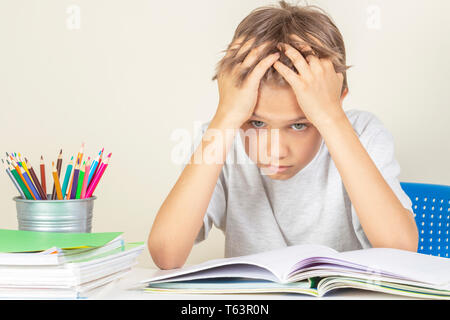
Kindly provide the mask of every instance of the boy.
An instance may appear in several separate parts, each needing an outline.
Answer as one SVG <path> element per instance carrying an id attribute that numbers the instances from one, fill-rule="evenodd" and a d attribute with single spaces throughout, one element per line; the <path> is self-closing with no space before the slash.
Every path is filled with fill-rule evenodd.
<path id="1" fill-rule="evenodd" d="M 393 137 L 372 113 L 355 110 L 343 111 L 342 102 L 348 92 L 346 77 L 345 50 L 341 34 L 329 17 L 315 6 L 297 7 L 281 1 L 279 7 L 266 6 L 253 11 L 239 25 L 223 59 L 219 62 L 214 79 L 218 79 L 219 103 L 213 119 L 204 126 L 202 139 L 156 216 L 148 241 L 149 250 L 156 265 L 162 269 L 178 268 L 184 264 L 194 244 L 205 239 L 213 223 L 225 233 L 225 256 L 230 257 L 250 254 L 296 244 L 321 244 L 343 251 L 372 247 L 388 247 L 417 251 L 418 236 L 410 200 L 401 188 L 397 178 L 400 168 L 394 157 Z M 227 156 L 246 157 L 251 160 L 249 165 L 227 162 Z M 261 132 L 277 132 L 275 141 L 265 139 Z M 261 156 L 260 150 L 268 151 L 270 157 Z"/>

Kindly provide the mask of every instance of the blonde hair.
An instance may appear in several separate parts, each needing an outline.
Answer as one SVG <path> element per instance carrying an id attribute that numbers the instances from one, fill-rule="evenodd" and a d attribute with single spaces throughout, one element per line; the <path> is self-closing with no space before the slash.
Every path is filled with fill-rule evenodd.
<path id="1" fill-rule="evenodd" d="M 247 76 L 264 57 L 279 51 L 276 46 L 280 42 L 287 43 L 300 51 L 299 42 L 288 36 L 293 33 L 303 40 L 302 44 L 308 44 L 314 52 L 301 51 L 304 56 L 312 53 L 321 58 L 329 58 L 333 63 L 336 72 L 341 72 L 344 76 L 343 85 L 341 93 L 348 87 L 347 82 L 346 70 L 352 66 L 346 66 L 346 53 L 342 35 L 328 14 L 322 9 L 313 5 L 300 6 L 289 4 L 285 1 L 279 1 L 279 6 L 271 5 L 260 7 L 254 10 L 240 22 L 236 29 L 232 40 L 224 52 L 230 51 L 230 55 L 221 59 L 217 64 L 215 74 L 211 80 L 216 80 L 220 73 L 230 71 L 237 64 L 242 62 L 250 51 L 261 44 L 268 41 L 269 43 L 264 49 L 255 63 L 241 72 L 239 76 L 237 85 L 240 86 Z M 267 83 L 274 84 L 278 86 L 285 86 L 289 85 L 279 73 L 271 66 L 262 79 L 260 84 Z M 247 51 L 237 56 L 240 46 L 253 37 L 254 41 Z M 297 72 L 290 59 L 282 53 L 279 60 L 293 70 Z M 235 40 L 242 37 L 241 45 L 231 47 Z"/>

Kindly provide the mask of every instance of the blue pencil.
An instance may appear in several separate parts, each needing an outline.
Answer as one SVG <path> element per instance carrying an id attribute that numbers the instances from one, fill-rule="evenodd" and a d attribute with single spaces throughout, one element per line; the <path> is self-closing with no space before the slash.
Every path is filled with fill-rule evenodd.
<path id="1" fill-rule="evenodd" d="M 91 165 L 87 183 L 89 187 L 89 185 L 94 174 L 99 163 L 99 160 L 103 151 L 103 148 L 99 153 L 97 157 L 98 158 L 94 160 Z"/>
<path id="2" fill-rule="evenodd" d="M 20 167 L 21 172 L 27 183 L 32 191 L 34 196 L 36 199 L 37 200 L 42 200 L 39 194 L 29 176 L 26 171 L 25 171 L 23 167 Z"/>

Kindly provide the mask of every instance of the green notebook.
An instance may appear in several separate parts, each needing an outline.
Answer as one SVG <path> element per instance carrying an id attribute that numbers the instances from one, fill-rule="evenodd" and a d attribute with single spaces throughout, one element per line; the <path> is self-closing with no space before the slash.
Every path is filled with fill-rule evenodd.
<path id="1" fill-rule="evenodd" d="M 28 231 L 14 230 L 0 229 L 0 252 L 29 252 L 46 250 L 52 247 L 57 247 L 63 249 L 69 249 L 87 247 L 101 247 L 122 234 L 122 232 L 85 233 L 65 233 Z"/>

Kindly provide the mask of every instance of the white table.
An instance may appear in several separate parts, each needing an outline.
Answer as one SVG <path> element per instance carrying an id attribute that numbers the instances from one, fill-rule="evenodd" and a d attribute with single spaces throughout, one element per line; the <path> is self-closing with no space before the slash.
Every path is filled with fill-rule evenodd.
<path id="1" fill-rule="evenodd" d="M 324 297 L 319 298 L 306 295 L 296 294 L 212 294 L 208 295 L 192 294 L 153 293 L 149 293 L 137 288 L 139 281 L 149 278 L 157 271 L 155 269 L 135 267 L 130 273 L 122 278 L 95 290 L 89 295 L 89 299 L 100 300 L 195 300 L 287 300 L 299 300 L 306 299 L 313 300 L 317 299 L 334 300 L 350 299 L 363 300 L 383 300 L 414 299 L 406 297 L 356 289 L 339 289 L 328 294 Z"/>

